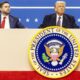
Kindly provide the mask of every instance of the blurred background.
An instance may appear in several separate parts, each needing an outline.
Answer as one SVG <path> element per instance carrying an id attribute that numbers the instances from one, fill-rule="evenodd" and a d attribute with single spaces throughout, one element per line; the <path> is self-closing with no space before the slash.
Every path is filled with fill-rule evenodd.
<path id="1" fill-rule="evenodd" d="M 50 14 L 54 13 L 54 3 L 58 0 L 0 0 L 0 2 L 4 1 L 8 1 L 10 3 L 11 7 L 11 14 L 19 18 L 19 19 L 24 26 L 28 28 L 38 28 L 41 23 L 42 23 L 44 16 Z M 65 14 L 66 13 L 75 17 L 76 22 L 80 27 L 80 0 L 62 0 L 65 1 L 67 3 L 66 8 Z"/>

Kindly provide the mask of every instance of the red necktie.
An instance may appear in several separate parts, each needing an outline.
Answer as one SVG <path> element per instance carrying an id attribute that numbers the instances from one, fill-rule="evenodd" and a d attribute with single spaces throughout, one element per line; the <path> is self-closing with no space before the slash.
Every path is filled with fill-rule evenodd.
<path id="1" fill-rule="evenodd" d="M 1 28 L 4 28 L 5 24 L 5 21 L 6 17 L 3 17 L 3 21 L 1 23 Z"/>

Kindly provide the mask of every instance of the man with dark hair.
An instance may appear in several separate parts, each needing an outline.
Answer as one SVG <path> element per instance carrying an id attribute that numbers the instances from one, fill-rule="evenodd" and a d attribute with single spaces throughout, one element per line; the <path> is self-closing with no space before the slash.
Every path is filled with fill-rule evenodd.
<path id="1" fill-rule="evenodd" d="M 11 15 L 10 14 L 10 6 L 9 2 L 5 1 L 6 2 L 2 2 L 0 5 L 0 28 L 3 29 L 4 27 L 4 29 L 17 28 L 24 28 L 24 27 L 19 21 L 19 19 Z"/>
<path id="2" fill-rule="evenodd" d="M 58 26 L 68 28 L 79 28 L 75 22 L 75 20 L 73 16 L 66 14 L 64 14 L 65 10 L 66 3 L 64 2 L 66 1 L 57 1 L 55 4 L 54 9 L 56 13 L 48 15 L 45 16 L 43 22 L 39 27 L 39 28 L 43 28 L 51 26 Z"/>

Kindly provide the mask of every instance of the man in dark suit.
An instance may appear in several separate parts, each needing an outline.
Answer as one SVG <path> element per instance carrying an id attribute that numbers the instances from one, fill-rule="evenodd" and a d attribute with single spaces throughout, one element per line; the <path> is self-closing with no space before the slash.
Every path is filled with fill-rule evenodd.
<path id="1" fill-rule="evenodd" d="M 51 26 L 58 26 L 66 28 L 79 28 L 79 26 L 77 26 L 76 22 L 75 24 L 75 20 L 74 17 L 67 14 L 64 14 L 65 10 L 66 3 L 63 1 L 57 1 L 55 4 L 54 9 L 56 13 L 49 15 L 45 16 L 43 22 L 39 27 L 39 28 L 43 28 Z"/>
<path id="2" fill-rule="evenodd" d="M 0 5 L 0 28 L 3 29 L 17 28 L 24 28 L 24 27 L 19 21 L 19 19 L 11 15 L 10 14 L 10 4 L 9 3 L 5 1 L 6 2 L 2 2 Z"/>

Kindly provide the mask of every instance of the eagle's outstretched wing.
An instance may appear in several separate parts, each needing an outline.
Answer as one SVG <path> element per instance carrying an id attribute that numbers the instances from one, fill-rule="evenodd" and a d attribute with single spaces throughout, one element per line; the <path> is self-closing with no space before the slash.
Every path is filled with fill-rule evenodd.
<path id="1" fill-rule="evenodd" d="M 51 57 L 50 50 L 46 45 L 44 45 L 46 52 L 49 57 Z"/>
<path id="2" fill-rule="evenodd" d="M 64 47 L 64 45 L 60 47 L 59 50 L 59 57 L 62 55 Z"/>

